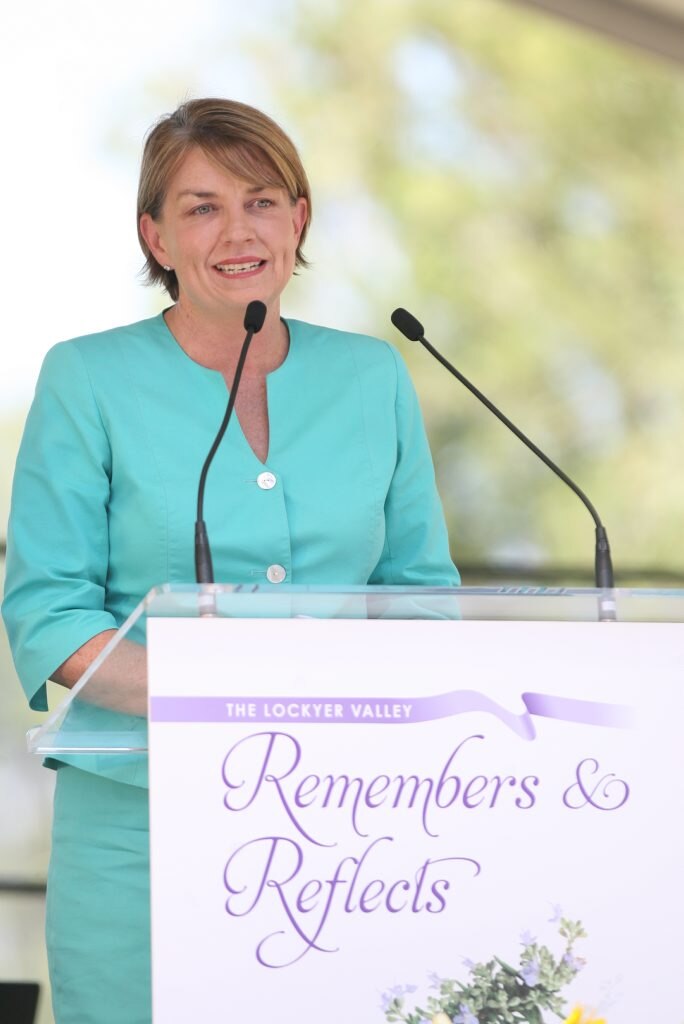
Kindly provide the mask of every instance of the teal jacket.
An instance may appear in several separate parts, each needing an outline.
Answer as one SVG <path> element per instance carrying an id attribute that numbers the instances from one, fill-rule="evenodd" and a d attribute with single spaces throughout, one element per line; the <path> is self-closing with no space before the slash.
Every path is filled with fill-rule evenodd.
<path id="1" fill-rule="evenodd" d="M 96 633 L 120 626 L 146 593 L 160 582 L 191 582 L 194 578 L 194 528 L 198 475 L 224 413 L 228 395 L 223 376 L 192 361 L 177 344 L 161 315 L 132 325 L 58 344 L 46 355 L 17 460 L 8 537 L 5 595 L 2 611 L 19 677 L 33 709 L 47 709 L 45 681 L 62 662 Z M 210 536 L 217 582 L 269 584 L 268 567 L 285 569 L 284 582 L 328 585 L 369 584 L 452 586 L 460 582 L 453 563 L 418 401 L 402 360 L 387 342 L 289 320 L 290 348 L 285 362 L 267 378 L 270 448 L 265 465 L 256 458 L 234 416 L 208 475 L 204 516 Z M 104 728 L 112 712 L 90 709 L 102 716 Z"/>

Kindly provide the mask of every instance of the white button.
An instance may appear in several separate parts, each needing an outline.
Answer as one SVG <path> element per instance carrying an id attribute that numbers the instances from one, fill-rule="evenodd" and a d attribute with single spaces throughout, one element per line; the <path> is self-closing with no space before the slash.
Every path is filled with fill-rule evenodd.
<path id="1" fill-rule="evenodd" d="M 276 484 L 276 476 L 270 472 L 261 472 L 257 478 L 257 484 L 262 489 L 272 489 Z"/>
<path id="2" fill-rule="evenodd" d="M 283 582 L 286 576 L 286 570 L 282 565 L 274 564 L 269 566 L 266 572 L 266 575 L 269 582 L 276 584 Z"/>

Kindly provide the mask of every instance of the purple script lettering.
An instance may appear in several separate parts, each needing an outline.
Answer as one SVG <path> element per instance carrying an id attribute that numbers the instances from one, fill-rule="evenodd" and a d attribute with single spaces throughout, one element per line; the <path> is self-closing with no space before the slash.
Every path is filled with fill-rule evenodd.
<path id="1" fill-rule="evenodd" d="M 462 760 L 475 750 L 474 741 L 486 740 L 483 734 L 473 734 L 460 741 L 452 750 L 438 775 L 396 774 L 380 773 L 370 778 L 347 774 L 301 774 L 303 750 L 297 739 L 289 733 L 276 731 L 255 733 L 241 739 L 230 749 L 223 760 L 222 777 L 227 789 L 224 798 L 224 806 L 233 813 L 245 810 L 261 798 L 273 800 L 282 807 L 299 836 L 320 847 L 337 845 L 314 835 L 305 820 L 308 809 L 345 811 L 356 836 L 367 839 L 370 834 L 364 818 L 383 807 L 387 811 L 415 811 L 420 817 L 424 833 L 434 839 L 439 835 L 434 818 L 437 813 L 459 807 L 471 811 L 479 807 L 493 809 L 510 793 L 509 799 L 518 809 L 528 809 L 536 803 L 534 788 L 540 784 L 537 776 L 527 776 L 471 774 L 455 770 L 455 763 Z M 339 825 L 335 822 L 333 828 L 339 835 Z"/>
<path id="2" fill-rule="evenodd" d="M 446 870 L 442 865 L 465 867 L 476 877 L 480 872 L 480 864 L 472 858 L 455 856 L 425 861 L 410 879 L 403 877 L 390 882 L 376 876 L 385 868 L 377 853 L 381 845 L 395 842 L 389 835 L 379 837 L 366 846 L 358 856 L 346 856 L 336 862 L 324 878 L 304 878 L 304 852 L 296 841 L 282 836 L 264 836 L 245 843 L 232 853 L 224 867 L 224 886 L 228 893 L 224 908 L 231 917 L 244 917 L 262 908 L 263 916 L 273 918 L 273 900 L 283 916 L 282 927 L 270 932 L 259 941 L 256 948 L 257 961 L 267 968 L 282 968 L 294 964 L 310 952 L 333 953 L 338 949 L 324 938 L 323 932 L 332 930 L 336 914 L 369 914 L 384 910 L 392 915 L 401 912 L 438 914 L 446 909 L 446 894 L 451 888 L 451 880 L 443 876 Z"/>
<path id="3" fill-rule="evenodd" d="M 600 771 L 599 762 L 593 758 L 585 758 L 576 767 L 576 781 L 567 788 L 563 795 L 563 803 L 570 809 L 579 809 L 586 806 L 590 806 L 602 811 L 611 811 L 619 809 L 627 802 L 630 794 L 630 788 L 627 782 L 619 778 L 613 773 L 606 773 L 596 778 Z"/>

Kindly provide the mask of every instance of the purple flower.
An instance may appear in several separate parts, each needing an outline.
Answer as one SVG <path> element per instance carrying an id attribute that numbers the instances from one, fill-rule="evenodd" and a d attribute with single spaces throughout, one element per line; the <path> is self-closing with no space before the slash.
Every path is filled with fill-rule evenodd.
<path id="1" fill-rule="evenodd" d="M 453 1024 L 479 1024 L 478 1019 L 466 1004 L 460 1004 L 459 1009 L 460 1012 L 453 1018 Z"/>
<path id="2" fill-rule="evenodd" d="M 465 957 L 461 957 L 462 962 L 466 969 L 470 971 L 476 966 L 475 962 L 469 958 Z"/>
<path id="3" fill-rule="evenodd" d="M 429 972 L 428 977 L 430 984 L 430 988 L 440 989 L 442 983 L 442 979 L 436 972 L 432 971 L 433 972 Z"/>
<path id="4" fill-rule="evenodd" d="M 528 930 L 520 934 L 520 942 L 524 945 L 532 945 L 537 941 L 535 936 Z"/>
<path id="5" fill-rule="evenodd" d="M 586 962 L 583 958 L 579 958 L 570 953 L 566 953 L 562 958 L 562 962 L 570 968 L 575 973 L 582 969 Z"/>
<path id="6" fill-rule="evenodd" d="M 560 921 L 563 913 L 562 908 L 559 904 L 552 904 L 552 916 L 548 919 L 550 923 L 556 923 Z"/>
<path id="7" fill-rule="evenodd" d="M 538 983 L 540 969 L 539 964 L 536 960 L 532 960 L 524 966 L 520 972 L 523 979 L 529 987 L 533 987 Z"/>
<path id="8" fill-rule="evenodd" d="M 396 985 L 391 987 L 381 995 L 381 1007 L 383 1012 L 387 1012 L 395 999 L 400 999 L 405 995 L 417 991 L 417 986 L 413 985 Z"/>

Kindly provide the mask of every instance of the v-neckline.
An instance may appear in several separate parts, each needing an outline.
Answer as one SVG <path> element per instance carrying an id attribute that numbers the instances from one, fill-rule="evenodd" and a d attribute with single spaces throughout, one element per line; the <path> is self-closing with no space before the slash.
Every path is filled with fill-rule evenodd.
<path id="1" fill-rule="evenodd" d="M 282 317 L 281 321 L 287 330 L 289 342 L 287 354 L 281 364 L 265 376 L 266 392 L 266 406 L 269 443 L 265 461 L 262 462 L 252 447 L 244 431 L 237 412 L 233 410 L 231 425 L 227 430 L 237 439 L 239 444 L 248 455 L 263 471 L 270 463 L 274 450 L 274 422 L 279 421 L 279 416 L 273 414 L 279 405 L 278 399 L 282 386 L 293 372 L 298 346 L 294 322 Z M 166 322 L 163 310 L 158 316 L 161 328 L 182 361 L 195 373 L 203 379 L 217 381 L 212 387 L 221 386 L 227 404 L 230 392 L 227 381 L 222 372 L 206 366 L 191 357 L 180 344 Z M 251 344 L 259 342 L 257 335 Z M 217 431 L 221 420 L 216 425 Z M 233 425 L 234 420 L 237 430 Z"/>

